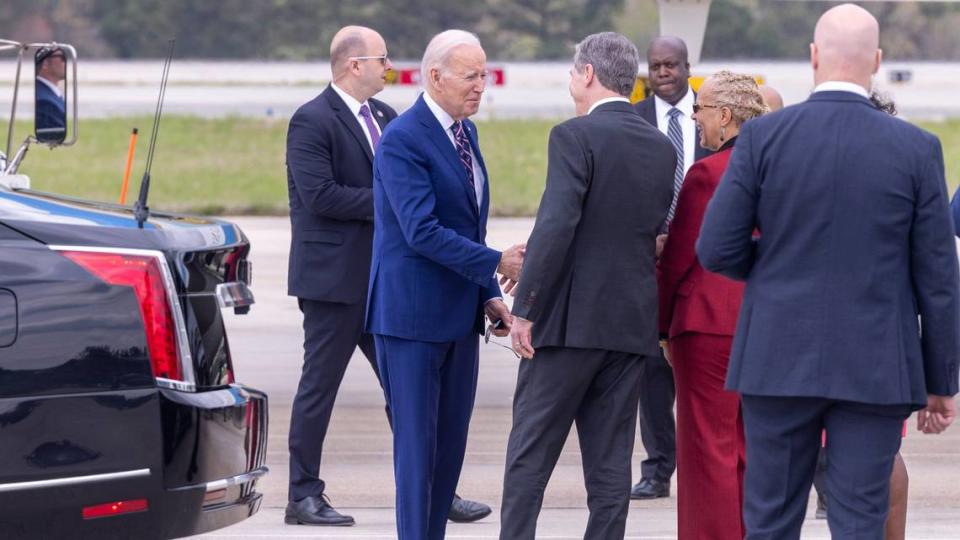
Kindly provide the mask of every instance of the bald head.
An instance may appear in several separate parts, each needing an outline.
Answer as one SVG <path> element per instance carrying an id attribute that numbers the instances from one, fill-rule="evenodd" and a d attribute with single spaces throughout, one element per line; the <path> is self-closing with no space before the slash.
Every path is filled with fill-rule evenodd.
<path id="1" fill-rule="evenodd" d="M 659 36 L 652 40 L 648 48 L 647 55 L 649 60 L 651 53 L 667 52 L 674 53 L 680 56 L 686 63 L 688 59 L 688 53 L 686 44 L 681 38 L 674 36 Z"/>
<path id="2" fill-rule="evenodd" d="M 361 103 L 383 90 L 387 77 L 387 73 L 392 67 L 384 40 L 380 34 L 369 28 L 358 26 L 347 26 L 338 31 L 332 39 L 330 57 L 333 80 L 337 87 L 351 96 Z"/>
<path id="3" fill-rule="evenodd" d="M 772 112 L 783 108 L 784 105 L 781 94 L 775 89 L 767 85 L 763 85 L 759 86 L 760 95 L 762 95 L 764 102 Z"/>
<path id="4" fill-rule="evenodd" d="M 382 41 L 382 37 L 375 31 L 369 28 L 360 26 L 346 26 L 338 31 L 332 39 L 330 49 L 330 59 L 333 76 L 335 80 L 349 69 L 349 57 L 365 56 L 372 41 Z"/>
<path id="5" fill-rule="evenodd" d="M 841 81 L 852 82 L 869 89 L 871 77 L 879 67 L 881 52 L 879 48 L 879 23 L 867 10 L 852 4 L 843 4 L 829 10 L 822 15 L 815 28 L 814 41 L 811 47 L 811 57 L 817 84 L 827 81 Z"/>

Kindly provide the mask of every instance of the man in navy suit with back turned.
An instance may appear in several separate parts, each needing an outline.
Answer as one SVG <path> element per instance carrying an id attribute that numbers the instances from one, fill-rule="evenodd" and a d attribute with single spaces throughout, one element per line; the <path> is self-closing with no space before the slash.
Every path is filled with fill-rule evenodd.
<path id="1" fill-rule="evenodd" d="M 289 524 L 326 525 L 352 525 L 355 520 L 334 510 L 324 496 L 325 484 L 319 477 L 322 448 L 337 392 L 350 358 L 358 346 L 379 376 L 373 337 L 362 330 L 372 249 L 373 215 L 372 165 L 384 127 L 397 116 L 392 107 L 371 97 L 383 90 L 386 73 L 391 67 L 383 37 L 369 28 L 351 26 L 340 29 L 331 42 L 332 83 L 318 96 L 301 107 L 291 119 L 287 139 L 287 162 L 292 232 L 288 293 L 296 297 L 304 317 L 304 364 L 292 410 L 289 440 L 290 460 L 289 502 L 284 520 Z M 448 511 L 451 519 L 471 522 L 490 513 L 489 506 L 458 498 Z"/>
<path id="2" fill-rule="evenodd" d="M 666 237 L 665 232 L 672 218 L 685 174 L 694 162 L 713 153 L 699 145 L 699 131 L 692 117 L 696 95 L 689 85 L 690 68 L 686 44 L 682 39 L 672 36 L 660 36 L 651 42 L 647 50 L 648 80 L 654 94 L 635 105 L 640 116 L 670 139 L 678 156 L 674 178 L 673 198 L 663 229 L 664 234 L 658 235 L 658 255 Z M 675 424 L 673 414 L 675 391 L 672 369 L 662 355 L 646 360 L 641 377 L 641 391 L 639 405 L 639 420 L 642 442 L 648 457 L 641 463 L 641 480 L 631 489 L 631 499 L 649 499 L 669 496 L 671 478 L 676 466 Z"/>
<path id="3" fill-rule="evenodd" d="M 883 538 L 893 460 L 900 447 L 903 420 L 918 408 L 918 428 L 925 433 L 943 432 L 954 420 L 960 355 L 960 292 L 953 226 L 947 198 L 941 146 L 936 137 L 875 108 L 867 94 L 881 59 L 878 22 L 861 7 L 845 3 L 826 12 L 817 23 L 810 55 L 817 86 L 808 101 L 745 123 L 727 170 L 707 210 L 696 251 L 705 269 L 747 282 L 730 361 L 726 388 L 741 393 L 747 448 L 744 513 L 747 539 L 799 539 L 823 428 L 828 434 L 826 482 L 832 496 L 828 520 L 832 539 Z"/>
<path id="4" fill-rule="evenodd" d="M 387 128 L 374 164 L 374 197 L 375 229 L 366 328 L 375 336 L 380 370 L 393 421 L 397 528 L 400 540 L 438 540 L 444 537 L 447 513 L 461 470 L 476 388 L 478 367 L 478 333 L 482 333 L 484 311 L 491 322 L 503 321 L 495 335 L 506 336 L 512 321 L 494 274 L 499 270 L 512 280 L 518 277 L 523 252 L 519 245 L 501 253 L 484 245 L 489 204 L 489 178 L 478 143 L 475 125 L 467 119 L 478 111 L 487 76 L 485 53 L 475 35 L 459 30 L 449 30 L 436 35 L 427 46 L 420 66 L 425 93 Z"/>

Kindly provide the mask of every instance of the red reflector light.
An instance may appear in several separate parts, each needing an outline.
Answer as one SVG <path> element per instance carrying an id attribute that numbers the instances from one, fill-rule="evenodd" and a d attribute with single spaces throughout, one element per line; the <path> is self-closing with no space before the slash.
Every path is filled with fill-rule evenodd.
<path id="1" fill-rule="evenodd" d="M 147 511 L 148 507 L 147 499 L 137 499 L 133 500 L 120 501 L 85 507 L 82 510 L 83 519 L 87 520 L 131 513 Z"/>
<path id="2" fill-rule="evenodd" d="M 92 273 L 108 284 L 132 287 L 137 297 L 144 326 L 151 365 L 155 377 L 182 381 L 183 377 L 177 350 L 175 322 L 170 307 L 164 285 L 162 272 L 157 258 L 152 256 L 115 253 L 72 251 L 63 251 L 62 254 Z"/>

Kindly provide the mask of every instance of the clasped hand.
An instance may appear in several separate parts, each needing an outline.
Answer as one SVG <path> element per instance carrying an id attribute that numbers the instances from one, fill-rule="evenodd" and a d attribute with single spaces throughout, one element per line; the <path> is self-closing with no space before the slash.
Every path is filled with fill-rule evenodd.
<path id="1" fill-rule="evenodd" d="M 525 251 L 526 243 L 513 245 L 503 252 L 497 270 L 501 274 L 500 283 L 504 292 L 513 295 L 521 273 Z"/>

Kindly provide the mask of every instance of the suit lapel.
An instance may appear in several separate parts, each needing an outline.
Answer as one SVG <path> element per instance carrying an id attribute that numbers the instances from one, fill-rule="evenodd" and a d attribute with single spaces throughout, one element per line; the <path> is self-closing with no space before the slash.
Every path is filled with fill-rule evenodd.
<path id="1" fill-rule="evenodd" d="M 638 111 L 643 118 L 650 124 L 657 128 L 658 125 L 658 121 L 656 113 L 656 108 L 653 96 L 650 96 L 640 103 L 638 107 Z"/>
<path id="2" fill-rule="evenodd" d="M 476 195 L 468 180 L 467 173 L 452 142 L 432 112 L 421 97 L 416 104 L 418 117 L 425 127 L 428 137 L 455 172 L 458 180 L 464 191 L 473 202 L 470 206 L 479 214 L 476 202 Z"/>
<path id="3" fill-rule="evenodd" d="M 389 120 L 379 106 L 371 99 L 368 102 L 373 112 L 373 116 L 379 128 L 381 136 Z"/>
<path id="4" fill-rule="evenodd" d="M 328 86 L 324 93 L 338 119 L 343 125 L 352 135 L 360 145 L 368 159 L 372 165 L 373 159 L 372 150 L 369 143 L 358 122 L 353 116 L 350 110 L 344 102 L 332 87 Z"/>

